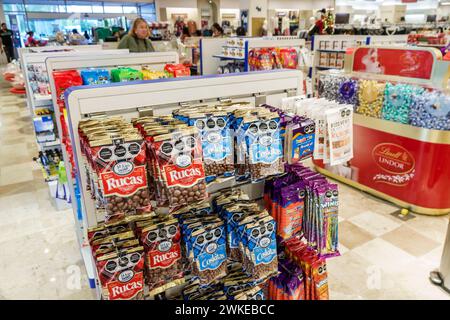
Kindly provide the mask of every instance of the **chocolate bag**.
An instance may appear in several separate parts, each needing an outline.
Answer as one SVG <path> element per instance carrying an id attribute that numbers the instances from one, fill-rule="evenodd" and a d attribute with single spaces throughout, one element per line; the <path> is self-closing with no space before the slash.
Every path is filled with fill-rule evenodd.
<path id="1" fill-rule="evenodd" d="M 208 182 L 212 181 L 221 176 L 229 177 L 234 175 L 234 151 L 233 140 L 231 132 L 229 118 L 226 112 L 216 112 L 212 113 L 207 113 L 206 115 L 194 114 L 190 115 L 189 124 L 198 128 L 200 132 L 202 142 L 203 158 L 205 170 L 206 181 Z"/>
<path id="2" fill-rule="evenodd" d="M 163 185 L 166 190 L 170 206 L 174 207 L 200 201 L 206 199 L 208 196 L 206 189 L 204 168 L 202 158 L 202 153 L 201 142 L 198 135 L 198 131 L 194 128 L 184 129 L 167 134 L 154 137 L 155 142 L 151 145 L 156 161 L 157 171 Z"/>
<path id="3" fill-rule="evenodd" d="M 111 222 L 123 219 L 129 215 L 133 215 L 140 214 L 151 211 L 150 201 L 148 193 L 146 163 L 144 144 L 136 135 L 123 138 L 116 139 L 109 141 L 98 141 L 99 146 L 94 149 L 94 157 L 98 170 L 98 176 L 105 205 L 107 215 L 104 221 Z"/>
<path id="4" fill-rule="evenodd" d="M 147 279 L 149 290 L 152 295 L 159 293 L 183 282 L 183 269 L 181 253 L 181 235 L 177 219 L 172 219 L 145 227 L 141 232 L 140 237 L 145 253 L 145 263 Z"/>
<path id="5" fill-rule="evenodd" d="M 253 181 L 258 181 L 272 175 L 275 175 L 283 172 L 284 168 L 283 157 L 283 150 L 279 126 L 279 118 L 272 116 L 273 117 L 261 118 L 255 121 L 244 122 L 245 135 L 245 139 L 248 155 L 248 165 L 252 182 Z"/>
<path id="6" fill-rule="evenodd" d="M 100 283 L 102 288 L 102 297 L 106 300 L 143 300 L 144 296 L 144 278 L 143 271 L 144 267 L 143 248 L 140 247 L 133 248 L 115 252 L 101 257 L 97 260 L 96 265 Z"/>
<path id="7" fill-rule="evenodd" d="M 193 233 L 190 238 L 191 248 L 189 251 L 189 256 L 192 257 L 193 262 L 193 276 L 199 278 L 200 282 L 205 284 L 221 278 L 226 275 L 226 244 L 225 231 L 223 223 L 218 223 L 199 229 Z"/>

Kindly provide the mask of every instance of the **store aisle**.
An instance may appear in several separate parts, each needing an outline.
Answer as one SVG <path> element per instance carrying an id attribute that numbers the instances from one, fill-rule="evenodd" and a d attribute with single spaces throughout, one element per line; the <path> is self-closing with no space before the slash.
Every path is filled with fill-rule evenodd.
<path id="1" fill-rule="evenodd" d="M 72 210 L 56 211 L 51 205 L 47 185 L 44 181 L 39 166 L 31 160 L 38 152 L 35 140 L 29 111 L 25 100 L 9 93 L 9 84 L 2 82 L 0 86 L 0 242 L 1 249 L 0 272 L 0 299 L 88 299 L 93 297 L 87 280 L 76 240 Z"/>
<path id="2" fill-rule="evenodd" d="M 331 258 L 327 263 L 331 299 L 450 299 L 450 295 L 430 283 L 428 279 L 429 272 L 438 267 L 440 262 L 448 224 L 448 216 L 433 217 L 420 215 L 416 215 L 408 221 L 403 221 L 390 214 L 399 209 L 381 200 L 342 184 L 339 184 L 340 203 L 339 232 L 341 257 Z"/>
<path id="3" fill-rule="evenodd" d="M 7 84 L 1 83 L 0 88 L 0 197 L 0 244 L 2 252 L 0 282 L 0 299 L 94 299 L 93 291 L 88 288 L 88 283 L 76 241 L 71 210 L 55 211 L 50 202 L 47 186 L 43 181 L 40 169 L 31 159 L 37 153 L 30 116 L 24 99 L 9 94 Z M 450 299 L 450 295 L 429 283 L 427 274 L 439 264 L 449 217 L 433 217 L 419 216 L 404 222 L 389 214 L 398 208 L 344 185 L 340 185 L 340 217 L 339 232 L 342 256 L 328 259 L 328 273 L 331 299 Z"/>

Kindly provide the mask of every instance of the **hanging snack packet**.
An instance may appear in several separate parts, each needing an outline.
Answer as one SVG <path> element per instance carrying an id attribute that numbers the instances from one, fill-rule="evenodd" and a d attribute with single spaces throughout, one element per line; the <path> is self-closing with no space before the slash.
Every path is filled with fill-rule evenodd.
<path id="1" fill-rule="evenodd" d="M 272 217 L 268 216 L 262 219 L 258 219 L 253 223 L 245 225 L 242 241 L 242 245 L 245 253 L 243 265 L 246 273 L 255 279 L 259 279 L 267 277 L 276 273 L 278 269 L 277 265 L 278 265 L 276 241 L 276 224 Z"/>
<path id="2" fill-rule="evenodd" d="M 329 295 L 328 282 L 326 264 L 325 259 L 316 259 L 311 266 L 312 270 L 312 278 L 314 286 L 313 289 L 313 300 L 329 300 Z"/>
<path id="3" fill-rule="evenodd" d="M 287 239 L 300 234 L 302 230 L 302 226 L 304 209 L 305 187 L 303 183 L 300 182 L 298 183 L 281 189 L 281 193 L 280 210 L 277 217 L 278 232 L 277 233 L 282 239 Z"/>
<path id="4" fill-rule="evenodd" d="M 99 257 L 96 262 L 97 271 L 99 276 L 99 280 L 102 288 L 102 297 L 106 300 L 144 300 L 144 283 L 143 270 L 144 268 L 143 247 L 135 247 L 129 249 L 121 250 Z"/>
<path id="5" fill-rule="evenodd" d="M 222 278 L 226 275 L 226 262 L 227 258 L 226 253 L 226 233 L 223 223 L 219 223 L 213 224 L 200 228 L 191 234 L 190 239 L 190 245 L 189 256 L 193 261 L 193 276 L 199 278 L 201 284 L 205 284 L 213 282 L 215 280 Z"/>
<path id="6" fill-rule="evenodd" d="M 328 147 L 329 161 L 331 166 L 337 165 L 345 163 L 353 158 L 353 110 L 351 106 L 346 105 L 343 107 L 330 109 L 325 111 L 327 126 Z"/>
<path id="7" fill-rule="evenodd" d="M 151 146 L 155 158 L 158 175 L 166 190 L 170 206 L 173 207 L 188 204 L 206 199 L 207 195 L 204 169 L 202 159 L 202 150 L 197 128 L 189 128 L 154 137 L 154 142 Z"/>
<path id="8" fill-rule="evenodd" d="M 246 131 L 246 135 L 245 139 L 247 147 L 249 160 L 249 169 L 252 181 L 258 181 L 272 175 L 283 173 L 284 169 L 282 141 L 281 141 L 278 116 L 274 115 L 273 116 L 256 119 L 244 123 L 244 127 Z"/>
<path id="9" fill-rule="evenodd" d="M 323 228 L 323 240 L 326 242 L 322 244 L 319 252 L 321 256 L 328 257 L 339 255 L 338 246 L 338 209 L 339 205 L 338 194 L 338 187 L 336 184 L 332 184 L 328 183 L 326 186 L 325 198 L 322 200 L 321 205 L 323 212 L 323 221 L 324 219 Z"/>
<path id="10" fill-rule="evenodd" d="M 152 224 L 144 228 L 141 233 L 140 237 L 145 253 L 146 280 L 149 287 L 150 294 L 154 295 L 164 291 L 183 282 L 183 272 L 181 256 L 181 235 L 177 219 L 169 219 L 157 224 Z"/>
<path id="11" fill-rule="evenodd" d="M 301 118 L 298 117 L 293 119 L 291 123 L 287 125 L 286 131 L 286 141 L 285 146 L 286 154 L 285 158 L 289 164 L 301 161 L 306 159 L 312 156 L 314 150 L 315 132 L 315 124 L 313 120 L 309 119 Z"/>
<path id="12" fill-rule="evenodd" d="M 144 144 L 141 137 L 136 134 L 130 134 L 114 139 L 99 140 L 90 144 L 90 152 L 92 152 L 92 158 L 97 168 L 99 183 L 104 200 L 106 212 L 105 222 L 110 223 L 123 219 L 127 216 L 139 214 L 143 214 L 151 211 L 147 182 L 146 159 Z"/>
<path id="13" fill-rule="evenodd" d="M 205 170 L 206 182 L 212 181 L 221 176 L 229 177 L 234 175 L 234 155 L 233 138 L 231 133 L 230 124 L 231 124 L 228 118 L 227 112 L 215 112 L 204 115 L 198 114 L 190 114 L 189 125 L 194 126 L 198 128 L 201 136 L 203 154 L 203 158 Z"/>

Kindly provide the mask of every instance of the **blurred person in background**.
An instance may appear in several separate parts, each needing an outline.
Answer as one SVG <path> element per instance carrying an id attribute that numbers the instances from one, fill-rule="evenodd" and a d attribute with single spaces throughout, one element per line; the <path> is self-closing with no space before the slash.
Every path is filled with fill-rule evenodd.
<path id="1" fill-rule="evenodd" d="M 72 45 L 83 45 L 87 44 L 87 40 L 83 35 L 79 33 L 77 29 L 73 29 L 71 34 L 69 37 L 69 44 Z"/>
<path id="2" fill-rule="evenodd" d="M 236 29 L 236 34 L 237 36 L 241 36 L 241 37 L 246 35 L 246 32 L 244 27 L 240 26 Z"/>
<path id="3" fill-rule="evenodd" d="M 150 35 L 150 29 L 147 22 L 142 18 L 137 18 L 133 23 L 131 28 L 128 34 L 123 37 L 119 43 L 118 49 L 129 49 L 130 52 L 153 52 L 155 51 L 151 42 L 149 39 Z"/>
<path id="4" fill-rule="evenodd" d="M 36 47 L 40 45 L 40 42 L 38 40 L 34 39 L 34 33 L 33 31 L 29 31 L 28 33 L 27 31 L 27 36 L 28 36 L 26 41 L 25 44 L 26 47 Z"/>
<path id="5" fill-rule="evenodd" d="M 0 35 L 0 52 L 2 55 L 4 51 L 5 52 L 7 59 L 8 63 L 15 59 L 13 40 L 13 31 L 7 28 L 6 22 L 1 24 Z"/>
<path id="6" fill-rule="evenodd" d="M 224 33 L 223 29 L 218 23 L 214 23 L 212 26 L 212 31 L 213 35 L 211 36 L 216 37 L 223 37 Z"/>

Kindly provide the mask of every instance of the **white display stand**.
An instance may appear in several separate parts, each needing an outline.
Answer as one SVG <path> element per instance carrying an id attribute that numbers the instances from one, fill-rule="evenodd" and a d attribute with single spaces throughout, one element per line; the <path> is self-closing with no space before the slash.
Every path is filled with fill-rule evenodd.
<path id="1" fill-rule="evenodd" d="M 406 45 L 407 43 L 408 36 L 407 34 L 401 35 L 393 35 L 385 36 L 387 35 L 375 36 L 369 36 L 369 45 L 385 46 L 388 45 L 394 46 L 397 45 Z"/>
<path id="2" fill-rule="evenodd" d="M 337 66 L 324 66 L 320 64 L 320 59 L 321 53 L 335 53 L 345 55 L 346 50 L 349 48 L 353 48 L 365 45 L 407 45 L 407 35 L 385 35 L 379 36 L 357 35 L 315 35 L 312 40 L 311 47 L 313 58 L 313 65 L 310 71 L 309 75 L 312 79 L 313 86 L 313 90 L 316 91 L 316 84 L 317 72 L 330 69 L 343 69 L 344 65 L 336 67 Z"/>
<path id="3" fill-rule="evenodd" d="M 238 60 L 243 61 L 245 71 L 249 71 L 248 64 L 248 54 L 251 49 L 255 48 L 278 47 L 284 47 L 305 48 L 305 40 L 292 36 L 278 36 L 274 37 L 246 38 L 244 45 L 245 51 L 245 58 L 221 57 L 222 46 L 226 46 L 227 42 L 227 38 L 204 38 L 200 40 L 200 73 L 203 75 L 217 74 L 217 69 L 221 64 L 221 60 Z"/>
<path id="4" fill-rule="evenodd" d="M 174 52 L 136 53 L 130 53 L 126 50 L 104 50 L 96 54 L 95 60 L 89 55 L 65 56 L 54 56 L 46 58 L 46 67 L 49 74 L 51 74 L 55 71 L 59 71 L 72 69 L 101 68 L 109 70 L 121 66 L 133 67 L 139 69 L 143 66 L 147 66 L 152 70 L 162 71 L 166 63 L 171 63 L 175 64 L 179 62 L 178 54 Z M 75 192 L 75 182 L 70 174 L 72 167 L 69 161 L 66 149 L 63 146 L 62 152 L 66 168 L 69 188 L 76 227 L 77 236 L 84 259 L 86 256 L 86 242 L 85 235 L 86 225 L 83 216 L 84 209 Z M 57 106 L 56 88 L 53 77 L 49 77 L 52 94 L 52 101 L 54 106 Z M 54 108 L 55 116 L 58 128 L 58 132 L 61 132 L 61 124 L 59 120 L 61 115 L 59 108 Z M 91 260 L 86 264 L 89 278 L 93 281 L 94 277 Z M 99 86 L 89 86 L 92 87 L 101 87 Z"/>
<path id="5" fill-rule="evenodd" d="M 77 169 L 81 195 L 81 204 L 83 208 L 83 225 L 90 227 L 95 226 L 104 218 L 96 214 L 94 202 L 86 188 L 86 173 L 83 167 L 78 131 L 79 122 L 92 114 L 119 114 L 129 119 L 144 114 L 165 115 L 185 104 L 213 101 L 225 99 L 233 101 L 248 101 L 256 105 L 263 103 L 279 105 L 283 97 L 297 94 L 300 90 L 302 75 L 300 70 L 274 70 L 268 71 L 201 77 L 194 77 L 163 79 L 152 81 L 141 81 L 110 85 L 77 87 L 69 89 L 66 93 L 66 106 L 68 114 L 70 133 Z M 250 197 L 262 196 L 263 188 L 263 183 L 255 184 L 247 183 L 243 189 L 249 193 Z M 208 191 L 212 193 L 223 188 L 235 185 L 234 180 L 220 185 L 208 185 Z M 87 265 L 87 269 L 95 272 L 94 266 Z M 97 290 L 99 296 L 101 291 Z"/>
<path id="6" fill-rule="evenodd" d="M 63 45 L 65 46 L 48 45 L 47 46 L 39 47 L 28 47 L 18 48 L 18 52 L 19 58 L 21 57 L 23 53 L 28 53 L 30 52 L 35 53 L 54 52 L 59 51 L 61 52 L 71 50 L 82 51 L 86 51 L 101 50 L 103 46 L 99 45 L 85 45 L 69 46 Z"/>

